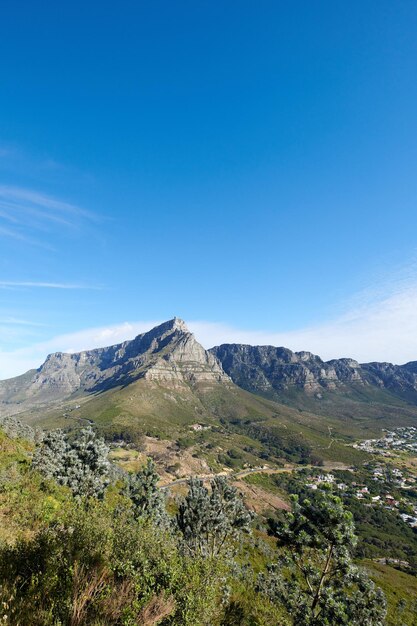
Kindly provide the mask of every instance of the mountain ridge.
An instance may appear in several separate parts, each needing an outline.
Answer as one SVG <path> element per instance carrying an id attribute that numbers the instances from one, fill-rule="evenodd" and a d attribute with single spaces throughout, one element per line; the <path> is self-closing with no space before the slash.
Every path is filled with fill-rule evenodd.
<path id="1" fill-rule="evenodd" d="M 284 347 L 264 346 L 253 346 L 246 344 L 222 344 L 209 350 L 221 363 L 223 368 L 235 383 L 251 392 L 272 395 L 294 388 L 312 394 L 335 390 L 344 391 L 352 385 L 373 386 L 394 393 L 412 395 L 417 402 L 417 362 L 412 361 L 402 365 L 383 362 L 360 363 L 350 358 L 332 359 L 326 362 L 318 356 L 306 351 L 294 352 Z"/>
<path id="2" fill-rule="evenodd" d="M 235 384 L 245 390 L 280 402 L 287 392 L 294 390 L 317 397 L 329 392 L 348 393 L 351 389 L 384 390 L 417 405 L 417 360 L 400 365 L 384 362 L 361 363 L 351 358 L 324 360 L 309 351 L 294 352 L 287 348 L 267 345 L 224 344 L 205 350 L 180 318 L 175 317 L 132 339 L 106 347 L 87 350 L 75 353 L 56 352 L 48 355 L 43 364 L 36 370 L 31 370 L 15 378 L 0 381 L 0 414 L 20 412 L 28 404 L 47 404 L 73 396 L 99 393 L 119 386 L 123 387 L 140 378 L 173 386 L 185 384 Z"/>
<path id="3" fill-rule="evenodd" d="M 300 420 L 289 408 L 305 412 L 305 422 L 309 428 L 314 423 L 322 431 L 328 424 L 343 436 L 359 434 L 364 426 L 378 430 L 384 425 L 400 424 L 409 425 L 417 419 L 417 362 L 410 362 L 401 366 L 385 363 L 360 364 L 353 359 L 345 358 L 326 361 L 308 351 L 293 352 L 284 347 L 226 344 L 205 350 L 180 318 L 173 318 L 132 339 L 107 347 L 73 353 L 58 352 L 49 355 L 41 366 L 18 377 L 0 382 L 0 417 L 19 414 L 30 423 L 42 424 L 46 427 L 66 426 L 68 421 L 92 419 L 104 427 L 117 424 L 136 429 L 140 424 L 152 433 L 161 432 L 168 436 L 172 431 L 170 424 L 174 424 L 176 433 L 200 420 L 216 423 L 220 420 L 271 419 L 280 414 L 286 424 L 297 424 Z"/>
<path id="4" fill-rule="evenodd" d="M 75 394 L 95 394 L 119 386 L 125 386 L 139 378 L 164 382 L 173 385 L 185 383 L 194 384 L 213 384 L 217 383 L 232 384 L 230 379 L 224 372 L 216 357 L 204 349 L 196 340 L 183 321 L 178 318 L 173 318 L 144 333 L 138 335 L 134 339 L 107 347 L 72 353 L 57 352 L 50 354 L 37 370 L 31 370 L 20 376 L 0 382 L 0 414 L 17 412 L 12 408 L 22 408 L 22 404 L 59 401 Z"/>

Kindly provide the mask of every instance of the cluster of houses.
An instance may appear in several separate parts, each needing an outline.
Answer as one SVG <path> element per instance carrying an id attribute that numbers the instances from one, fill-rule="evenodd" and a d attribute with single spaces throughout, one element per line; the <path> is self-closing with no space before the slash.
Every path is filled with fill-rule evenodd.
<path id="1" fill-rule="evenodd" d="M 416 453 L 417 451 L 417 428 L 413 427 L 400 427 L 392 431 L 384 430 L 385 436 L 379 439 L 368 439 L 354 444 L 353 447 L 371 453 L 378 453 L 384 456 L 390 456 L 391 452 L 396 451 L 406 451 Z"/>
<path id="2" fill-rule="evenodd" d="M 333 473 L 325 473 L 314 476 L 310 476 L 306 485 L 308 489 L 317 490 L 322 484 L 329 484 L 341 492 L 341 495 L 353 497 L 364 502 L 365 506 L 383 506 L 384 508 L 398 512 L 403 521 L 407 523 L 411 526 L 417 528 L 417 506 L 402 497 L 400 501 L 388 492 L 373 495 L 367 485 L 355 482 L 351 482 L 349 485 L 343 482 L 338 482 Z M 385 468 L 381 466 L 370 468 L 371 480 L 377 482 L 390 483 L 393 487 L 400 488 L 407 488 L 417 481 L 414 477 L 405 477 L 402 471 L 397 468 Z M 404 509 L 409 511 L 407 513 L 399 512 Z"/>

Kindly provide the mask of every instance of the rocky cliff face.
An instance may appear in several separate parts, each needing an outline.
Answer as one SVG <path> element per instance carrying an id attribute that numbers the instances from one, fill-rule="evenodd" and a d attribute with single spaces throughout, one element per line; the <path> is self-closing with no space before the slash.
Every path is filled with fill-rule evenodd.
<path id="1" fill-rule="evenodd" d="M 205 350 L 195 339 L 182 320 L 175 318 L 133 339 L 113 346 L 73 354 L 57 353 L 49 355 L 41 367 L 20 377 L 6 381 L 0 381 L 0 414 L 16 412 L 26 405 L 60 400 L 75 394 L 90 394 L 121 385 L 126 385 L 140 378 L 144 378 L 150 381 L 160 381 L 167 385 L 207 385 L 221 383 L 231 384 L 230 380 L 223 370 L 215 355 Z"/>
<path id="2" fill-rule="evenodd" d="M 229 380 L 215 356 L 205 350 L 195 339 L 182 320 L 175 318 L 132 340 L 106 348 L 99 349 L 73 354 L 56 353 L 49 356 L 39 370 L 33 381 L 33 389 L 40 389 L 44 386 L 67 393 L 72 393 L 80 389 L 89 392 L 99 391 L 120 384 L 127 384 L 136 378 L 143 377 L 152 380 L 161 380 L 174 382 L 209 382 Z"/>
<path id="3" fill-rule="evenodd" d="M 38 413 L 52 404 L 71 398 L 87 396 L 118 387 L 123 388 L 140 379 L 148 383 L 149 389 L 156 385 L 177 390 L 210 388 L 217 385 L 233 387 L 233 383 L 244 389 L 279 401 L 283 394 L 297 390 L 309 395 L 320 397 L 325 391 L 339 391 L 344 394 L 354 389 L 383 389 L 417 404 L 417 361 L 400 366 L 387 363 L 373 363 L 361 364 L 348 358 L 325 361 L 309 352 L 293 352 L 283 347 L 225 344 L 206 351 L 195 339 L 182 320 L 175 318 L 131 340 L 112 346 L 73 354 L 57 353 L 49 355 L 41 367 L 16 378 L 0 382 L 0 416 L 36 409 Z"/>
<path id="4" fill-rule="evenodd" d="M 417 361 L 400 366 L 387 363 L 377 363 L 359 364 L 356 360 L 345 358 L 325 361 L 309 352 L 293 352 L 287 349 L 270 346 L 254 346 L 238 344 L 224 344 L 211 349 L 211 353 L 217 357 L 226 372 L 236 384 L 252 392 L 272 395 L 276 392 L 298 389 L 308 393 L 319 393 L 326 390 L 346 390 L 352 385 L 375 386 L 396 393 L 417 392 Z"/>

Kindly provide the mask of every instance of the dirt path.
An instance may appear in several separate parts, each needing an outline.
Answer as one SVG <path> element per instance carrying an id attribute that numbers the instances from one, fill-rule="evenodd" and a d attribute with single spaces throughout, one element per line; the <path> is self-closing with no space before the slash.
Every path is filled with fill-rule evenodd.
<path id="1" fill-rule="evenodd" d="M 327 463 L 321 468 L 310 465 L 297 465 L 280 468 L 254 468 L 242 470 L 238 472 L 231 473 L 224 471 L 214 474 L 205 474 L 194 476 L 205 482 L 212 480 L 217 476 L 225 476 L 232 480 L 238 480 L 252 474 L 270 474 L 289 473 L 295 471 L 300 471 L 304 469 L 343 470 L 350 470 L 349 466 L 342 463 Z M 160 489 L 168 489 L 173 486 L 187 483 L 190 477 L 184 477 L 186 478 L 177 479 L 167 484 L 160 485 Z"/>

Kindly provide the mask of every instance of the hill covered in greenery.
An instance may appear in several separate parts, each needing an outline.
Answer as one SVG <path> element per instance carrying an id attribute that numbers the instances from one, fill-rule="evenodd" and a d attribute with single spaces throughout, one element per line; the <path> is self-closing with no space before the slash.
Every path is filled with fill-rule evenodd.
<path id="1" fill-rule="evenodd" d="M 268 626 L 337 623 L 353 626 L 363 618 L 369 626 L 385 623 L 384 598 L 362 569 L 353 563 L 356 541 L 352 517 L 337 496 L 323 490 L 312 498 L 295 500 L 292 513 L 280 514 L 272 524 L 247 509 L 238 490 L 224 477 L 214 477 L 206 487 L 200 479 L 190 479 L 182 491 L 161 490 L 153 462 L 148 460 L 136 472 L 128 473 L 109 462 L 107 446 L 90 427 L 70 436 L 55 430 L 34 441 L 22 439 L 17 423 L 13 438 L 0 431 L 0 591 L 3 623 L 13 625 L 155 625 Z M 389 615 L 397 615 L 399 602 L 413 584 L 405 573 L 396 583 L 383 567 L 376 570 L 368 570 L 388 592 Z M 398 623 L 389 618 L 387 624 Z"/>

